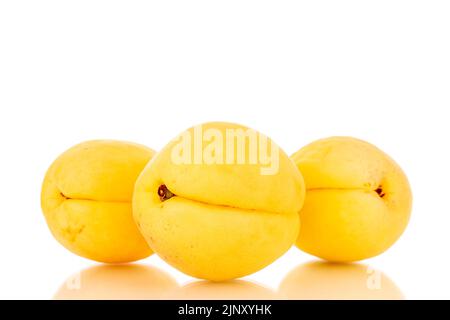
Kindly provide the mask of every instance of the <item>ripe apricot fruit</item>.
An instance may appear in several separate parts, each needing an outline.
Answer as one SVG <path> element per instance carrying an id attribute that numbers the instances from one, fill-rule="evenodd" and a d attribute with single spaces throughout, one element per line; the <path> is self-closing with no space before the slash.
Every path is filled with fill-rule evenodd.
<path id="1" fill-rule="evenodd" d="M 55 238 L 65 247 L 80 256 L 101 262 L 114 263 L 135 261 L 149 256 L 152 252 L 136 226 L 132 214 L 131 200 L 135 181 L 142 170 L 154 154 L 152 150 L 144 146 L 132 143 L 106 140 L 99 140 L 85 142 L 72 147 L 57 158 L 48 170 L 43 183 L 41 197 L 41 206 L 48 225 Z"/>
<path id="2" fill-rule="evenodd" d="M 387 250 L 402 234 L 408 223 L 412 206 L 412 195 L 407 178 L 400 167 L 387 155 L 376 147 L 366 142 L 351 137 L 334 137 L 315 141 L 291 156 L 304 178 L 307 191 L 303 209 L 300 214 L 302 228 L 296 245 L 305 252 L 330 261 L 339 262 L 350 262 L 370 258 Z"/>
<path id="3" fill-rule="evenodd" d="M 146 167 L 136 182 L 133 203 L 134 217 L 141 231 L 152 249 L 164 260 L 179 270 L 194 277 L 217 281 L 238 278 L 255 272 L 270 264 L 291 247 L 297 238 L 299 227 L 299 214 L 304 196 L 304 185 L 302 176 L 290 158 L 272 141 L 254 130 L 232 123 L 208 123 L 188 129 L 168 144 Z"/>

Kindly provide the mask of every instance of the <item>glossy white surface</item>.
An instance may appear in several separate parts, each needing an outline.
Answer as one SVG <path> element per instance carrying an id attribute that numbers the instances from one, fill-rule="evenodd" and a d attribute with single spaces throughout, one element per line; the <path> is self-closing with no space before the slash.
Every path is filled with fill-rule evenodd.
<path id="1" fill-rule="evenodd" d="M 309 267 L 317 280 L 306 285 L 293 270 L 313 258 L 294 248 L 271 266 L 245 279 L 260 284 L 234 283 L 228 285 L 188 284 L 194 280 L 169 267 L 155 256 L 140 263 L 157 268 L 148 271 L 157 280 L 147 283 L 139 278 L 145 271 L 131 267 L 121 270 L 102 268 L 90 272 L 82 286 L 90 297 L 101 297 L 98 287 L 112 286 L 107 291 L 113 298 L 128 290 L 133 297 L 161 297 L 158 285 L 171 287 L 163 297 L 226 297 L 232 292 L 238 297 L 283 297 L 307 297 L 329 293 L 338 298 L 351 292 L 362 299 L 373 293 L 373 281 L 381 278 L 382 290 L 369 297 L 450 298 L 449 174 L 450 38 L 450 3 L 446 1 L 174 1 L 4 1 L 0 2 L 0 187 L 1 203 L 0 226 L 0 298 L 61 298 L 60 286 L 70 277 L 69 287 L 74 285 L 73 275 L 96 264 L 71 254 L 51 237 L 40 210 L 39 195 L 44 172 L 56 156 L 72 145 L 87 139 L 106 138 L 136 141 L 158 150 L 176 134 L 191 125 L 211 120 L 224 120 L 246 124 L 270 136 L 290 154 L 314 139 L 334 135 L 350 135 L 370 141 L 384 150 L 400 163 L 410 178 L 415 197 L 411 223 L 402 238 L 387 253 L 363 263 L 372 268 L 339 270 L 329 266 Z M 373 268 L 383 273 L 374 277 Z M 128 282 L 134 279 L 145 287 Z M 174 282 L 159 272 L 167 273 Z"/>

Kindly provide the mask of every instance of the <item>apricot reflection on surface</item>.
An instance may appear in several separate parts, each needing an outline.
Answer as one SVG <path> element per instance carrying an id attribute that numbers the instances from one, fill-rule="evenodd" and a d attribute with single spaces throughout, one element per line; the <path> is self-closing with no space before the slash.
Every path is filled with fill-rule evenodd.
<path id="1" fill-rule="evenodd" d="M 102 265 L 89 268 L 78 273 L 70 277 L 60 288 L 54 297 L 56 299 L 104 299 L 108 300 L 121 299 L 167 299 L 178 286 L 175 280 L 165 273 L 154 267 L 147 266 L 136 264 L 129 264 L 127 265 Z"/>
<path id="2" fill-rule="evenodd" d="M 290 272 L 283 280 L 280 285 L 279 290 L 280 297 L 286 299 L 337 299 L 341 300 L 352 299 L 362 300 L 375 299 L 373 300 L 381 299 L 396 300 L 404 298 L 402 293 L 392 280 L 383 273 L 363 264 L 339 264 L 323 262 L 311 262 L 299 266 Z"/>
<path id="3" fill-rule="evenodd" d="M 190 283 L 180 288 L 176 294 L 171 298 L 176 299 L 210 300 L 221 300 L 219 299 L 228 300 L 233 299 L 246 300 L 255 299 L 253 300 L 276 299 L 276 293 L 270 289 L 264 287 L 258 284 L 252 282 L 241 280 L 234 280 L 232 281 L 220 282 L 198 281 Z"/>

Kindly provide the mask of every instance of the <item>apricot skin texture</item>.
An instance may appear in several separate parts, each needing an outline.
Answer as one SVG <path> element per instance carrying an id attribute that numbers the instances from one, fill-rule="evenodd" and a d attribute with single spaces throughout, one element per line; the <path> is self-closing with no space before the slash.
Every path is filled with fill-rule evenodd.
<path id="1" fill-rule="evenodd" d="M 133 200 L 133 210 L 135 219 L 151 248 L 164 260 L 181 271 L 194 277 L 215 281 L 222 281 L 240 277 L 256 272 L 273 262 L 293 245 L 298 234 L 299 226 L 298 214 L 301 208 L 304 195 L 304 186 L 303 179 L 293 163 L 283 151 L 279 150 L 279 171 L 272 175 L 261 175 L 260 165 L 250 164 L 175 164 L 170 157 L 175 143 L 175 139 L 165 147 L 146 167 L 136 182 Z M 206 130 L 212 128 L 225 135 L 226 129 L 247 128 L 229 123 L 208 123 L 201 126 Z M 158 195 L 160 185 L 164 185 L 175 195 L 163 202 Z"/>
<path id="2" fill-rule="evenodd" d="M 152 150 L 144 146 L 126 142 L 106 140 L 98 140 L 84 142 L 73 147 L 66 151 L 57 158 L 47 171 L 42 187 L 41 198 L 41 206 L 48 225 L 54 237 L 66 248 L 77 255 L 96 261 L 108 263 L 118 263 L 135 261 L 147 257 L 152 253 L 134 222 L 132 215 L 131 199 L 135 181 L 142 170 L 154 154 Z"/>
<path id="3" fill-rule="evenodd" d="M 366 142 L 351 137 L 333 137 L 313 142 L 294 154 L 292 158 L 304 177 L 307 191 L 303 209 L 300 214 L 302 228 L 296 245 L 306 252 L 329 261 L 340 262 L 349 262 L 366 259 L 380 254 L 389 248 L 402 234 L 408 223 L 412 207 L 412 194 L 407 178 L 400 167 L 387 155 L 376 147 Z"/>

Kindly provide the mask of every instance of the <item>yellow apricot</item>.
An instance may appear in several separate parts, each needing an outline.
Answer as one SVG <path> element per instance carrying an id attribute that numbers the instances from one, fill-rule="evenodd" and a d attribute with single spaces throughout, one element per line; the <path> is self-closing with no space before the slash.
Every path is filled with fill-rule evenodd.
<path id="1" fill-rule="evenodd" d="M 270 264 L 291 247 L 297 237 L 299 226 L 298 212 L 301 208 L 304 195 L 303 178 L 289 157 L 271 140 L 255 131 L 239 125 L 227 123 L 207 123 L 189 129 L 168 144 L 147 166 L 137 180 L 133 200 L 133 211 L 136 222 L 153 251 L 170 264 L 185 273 L 195 277 L 216 281 L 238 278 L 255 272 Z"/>
<path id="2" fill-rule="evenodd" d="M 142 170 L 154 154 L 152 150 L 144 146 L 127 142 L 104 140 L 97 140 L 84 142 L 73 147 L 66 151 L 57 158 L 47 171 L 42 187 L 41 198 L 41 206 L 48 225 L 54 237 L 66 248 L 80 256 L 101 262 L 114 263 L 135 261 L 147 257 L 152 253 L 136 226 L 132 216 L 131 199 L 135 181 Z"/>
<path id="3" fill-rule="evenodd" d="M 351 137 L 333 137 L 313 142 L 294 154 L 292 158 L 304 176 L 307 191 L 303 209 L 300 214 L 302 228 L 296 245 L 306 252 L 329 261 L 348 262 L 366 259 L 380 254 L 389 248 L 402 234 L 408 223 L 412 206 L 412 195 L 407 178 L 400 167 L 387 155 L 376 147 L 366 142 Z"/>

